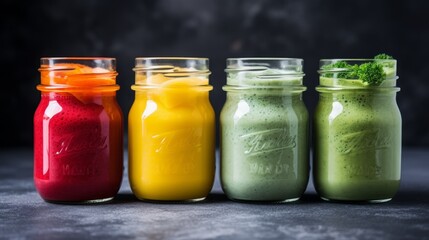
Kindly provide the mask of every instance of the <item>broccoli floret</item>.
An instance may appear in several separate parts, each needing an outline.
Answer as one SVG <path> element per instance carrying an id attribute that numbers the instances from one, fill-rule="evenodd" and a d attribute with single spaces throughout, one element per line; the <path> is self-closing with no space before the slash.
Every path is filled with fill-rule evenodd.
<path id="1" fill-rule="evenodd" d="M 374 59 L 379 60 L 392 60 L 393 58 L 393 57 L 389 55 L 382 53 L 384 54 L 379 54 L 374 57 Z M 384 67 L 391 68 L 394 66 L 394 63 L 390 62 L 382 62 L 382 64 Z"/>
<path id="2" fill-rule="evenodd" d="M 342 69 L 341 72 L 330 72 L 324 73 L 323 77 L 332 77 L 348 79 L 359 79 L 366 83 L 370 86 L 378 86 L 383 82 L 386 77 L 383 67 L 391 67 L 394 65 L 390 62 L 377 61 L 365 63 L 358 65 L 351 65 L 344 61 L 339 61 L 332 64 L 326 65 L 322 67 L 323 70 L 327 70 Z M 379 54 L 373 58 L 375 59 L 380 60 L 389 60 L 394 58 L 390 55 L 384 54 Z"/>
<path id="3" fill-rule="evenodd" d="M 368 62 L 370 63 L 366 63 L 359 65 L 359 66 L 356 73 L 359 79 L 360 79 L 364 82 L 368 83 L 368 85 L 377 86 L 381 84 L 386 77 L 386 75 L 381 64 L 374 62 Z"/>
<path id="4" fill-rule="evenodd" d="M 374 57 L 374 59 L 393 59 L 393 57 L 384 53 L 380 54 L 379 54 Z"/>
<path id="5" fill-rule="evenodd" d="M 344 61 L 339 61 L 332 64 L 326 65 L 321 68 L 325 70 L 340 69 L 344 69 L 343 72 L 336 73 L 335 77 L 339 78 L 352 79 L 357 77 L 357 76 L 353 70 L 354 69 L 355 69 L 359 66 L 355 65 L 351 65 Z M 325 73 L 324 76 L 327 77 L 334 77 L 334 73 Z"/>
<path id="6" fill-rule="evenodd" d="M 351 65 L 344 61 L 337 61 L 339 62 L 335 62 L 335 63 L 323 66 L 323 69 L 327 69 L 340 68 L 350 68 L 351 66 Z"/>

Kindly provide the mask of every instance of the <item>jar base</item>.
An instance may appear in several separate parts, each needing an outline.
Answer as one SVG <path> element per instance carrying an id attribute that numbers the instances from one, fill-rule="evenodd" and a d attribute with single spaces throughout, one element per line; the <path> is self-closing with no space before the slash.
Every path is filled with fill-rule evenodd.
<path id="1" fill-rule="evenodd" d="M 113 200 L 115 198 L 113 197 L 108 197 L 110 198 L 95 199 L 91 200 L 77 201 L 66 201 L 48 200 L 43 200 L 46 202 L 56 204 L 76 205 L 80 205 L 93 204 L 105 203 Z"/>
<path id="2" fill-rule="evenodd" d="M 194 203 L 203 201 L 207 198 L 205 197 L 193 199 L 177 200 L 162 200 L 152 199 L 142 198 L 136 197 L 141 201 L 151 203 L 159 203 L 168 204 L 185 203 Z"/>
<path id="3" fill-rule="evenodd" d="M 323 200 L 328 202 L 349 203 L 383 203 L 388 202 L 392 200 L 392 198 L 381 199 L 371 200 L 348 200 L 330 199 L 322 197 L 319 197 Z"/>
<path id="4" fill-rule="evenodd" d="M 300 197 L 288 199 L 282 200 L 258 200 L 240 199 L 231 198 L 227 197 L 231 200 L 236 202 L 247 203 L 264 204 L 274 203 L 272 204 L 281 203 L 289 203 L 298 201 L 300 198 Z"/>

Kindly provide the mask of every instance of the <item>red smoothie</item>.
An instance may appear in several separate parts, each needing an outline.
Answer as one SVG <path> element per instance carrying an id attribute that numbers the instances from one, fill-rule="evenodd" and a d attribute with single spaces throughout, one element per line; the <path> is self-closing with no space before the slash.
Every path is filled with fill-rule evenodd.
<path id="1" fill-rule="evenodd" d="M 55 202 L 80 202 L 109 200 L 115 196 L 121 185 L 123 169 L 123 115 L 116 100 L 115 91 L 86 91 L 82 90 L 69 92 L 61 91 L 46 91 L 42 88 L 41 100 L 34 114 L 34 181 L 37 191 L 44 200 Z"/>

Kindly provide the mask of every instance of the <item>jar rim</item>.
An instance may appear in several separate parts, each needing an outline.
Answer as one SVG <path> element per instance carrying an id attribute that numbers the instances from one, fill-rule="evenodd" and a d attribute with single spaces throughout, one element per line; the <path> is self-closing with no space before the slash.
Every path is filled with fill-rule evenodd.
<path id="1" fill-rule="evenodd" d="M 112 57 L 91 57 L 81 56 L 78 56 L 74 57 L 41 57 L 40 59 L 41 61 L 46 60 L 116 60 L 116 58 Z"/>
<path id="2" fill-rule="evenodd" d="M 392 68 L 396 70 L 397 60 L 395 59 L 378 59 L 358 58 L 335 58 L 331 59 L 320 59 L 319 62 L 319 68 L 318 72 L 321 73 L 328 72 L 347 71 L 351 71 L 348 68 L 336 67 L 332 69 L 324 69 L 325 66 L 333 64 L 340 62 L 344 62 L 348 64 L 354 64 L 375 63 L 379 63 L 388 66 L 389 64 L 391 69 Z"/>
<path id="3" fill-rule="evenodd" d="M 41 89 L 58 89 L 66 87 L 69 88 L 94 88 L 100 86 L 114 86 L 116 83 L 116 77 L 118 74 L 116 70 L 116 59 L 107 57 L 45 57 L 40 59 L 40 65 L 39 69 L 41 82 Z"/>
<path id="4" fill-rule="evenodd" d="M 276 73 L 284 76 L 291 75 L 299 75 L 304 76 L 303 71 L 303 64 L 304 60 L 300 58 L 293 58 L 271 57 L 248 57 L 244 58 L 227 58 L 226 63 L 226 67 L 224 71 L 228 73 L 240 72 L 249 71 L 263 71 L 271 69 L 273 70 L 276 69 L 283 72 Z"/>
<path id="5" fill-rule="evenodd" d="M 266 57 L 250 57 L 246 58 L 228 58 L 226 62 L 226 69 L 224 70 L 227 74 L 227 85 L 244 86 L 252 86 L 267 87 L 274 86 L 278 87 L 287 86 L 298 86 L 302 85 L 304 75 L 303 68 L 303 60 L 299 58 Z"/>
<path id="6" fill-rule="evenodd" d="M 394 59 L 383 59 L 359 58 L 324 58 L 319 60 L 320 62 L 325 61 L 360 61 L 375 62 L 373 61 L 382 62 L 395 62 L 398 60 Z"/>
<path id="7" fill-rule="evenodd" d="M 133 69 L 137 74 L 145 73 L 150 74 L 168 74 L 203 75 L 207 76 L 211 74 L 209 67 L 209 58 L 197 57 L 136 57 L 135 60 L 135 65 Z"/>
<path id="8" fill-rule="evenodd" d="M 301 58 L 297 58 L 279 57 L 249 57 L 237 58 L 233 57 L 235 58 L 227 58 L 227 61 L 234 60 L 259 60 L 257 61 L 266 60 L 270 61 L 275 60 L 292 60 L 305 61 Z"/>
<path id="9" fill-rule="evenodd" d="M 40 58 L 40 66 L 39 71 L 44 71 L 67 70 L 71 70 L 71 65 L 84 65 L 93 68 L 101 68 L 106 70 L 110 72 L 116 72 L 116 58 L 110 57 L 94 57 L 44 57 Z"/>
<path id="10" fill-rule="evenodd" d="M 135 58 L 136 62 L 138 60 L 203 60 L 207 61 L 210 59 L 206 57 L 137 57 Z"/>
<path id="11" fill-rule="evenodd" d="M 250 66 L 250 68 L 260 68 L 258 67 L 283 69 L 296 67 L 299 68 L 297 72 L 302 72 L 303 64 L 304 64 L 304 60 L 300 58 L 293 58 L 271 57 L 247 57 L 245 58 L 226 58 L 226 67 L 225 71 L 236 70 L 248 70 Z"/>

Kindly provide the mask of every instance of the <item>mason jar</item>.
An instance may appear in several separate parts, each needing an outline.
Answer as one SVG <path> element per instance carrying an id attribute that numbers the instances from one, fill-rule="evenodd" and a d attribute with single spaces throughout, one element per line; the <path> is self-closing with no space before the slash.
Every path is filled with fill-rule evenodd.
<path id="1" fill-rule="evenodd" d="M 209 60 L 205 58 L 136 58 L 136 65 L 134 69 L 136 75 L 135 84 L 131 87 L 135 92 L 135 99 L 129 113 L 128 135 L 129 139 L 129 178 L 132 191 L 138 199 L 152 201 L 199 201 L 205 199 L 211 190 L 214 181 L 215 169 L 215 114 L 209 99 L 209 91 L 213 90 L 209 82 Z"/>
<path id="2" fill-rule="evenodd" d="M 320 84 L 316 89 L 319 93 L 319 99 L 314 116 L 314 169 L 313 173 L 315 189 L 321 198 L 327 200 L 346 201 L 386 202 L 390 200 L 395 195 L 399 188 L 401 171 L 401 115 L 396 102 L 396 93 L 400 90 L 396 85 L 396 60 L 352 59 L 325 59 L 320 61 Z M 383 71 L 376 84 L 369 84 L 356 76 L 352 79 L 345 79 L 345 76 L 353 75 L 350 68 L 334 67 L 326 67 L 341 61 L 349 66 L 359 66 L 363 64 L 380 64 L 379 68 Z"/>
<path id="3" fill-rule="evenodd" d="M 223 88 L 226 92 L 226 101 L 222 109 L 220 117 L 221 135 L 221 144 L 220 148 L 221 156 L 221 182 L 222 188 L 229 199 L 247 201 L 265 201 L 286 202 L 298 200 L 306 189 L 309 176 L 309 132 L 308 113 L 301 94 L 307 89 L 303 84 L 303 60 L 291 58 L 228 58 L 226 71 L 227 83 Z"/>
<path id="4" fill-rule="evenodd" d="M 49 202 L 91 203 L 111 200 L 117 193 L 121 185 L 123 170 L 123 115 L 116 99 L 116 91 L 120 88 L 116 83 L 116 62 L 115 58 L 65 57 L 63 58 L 42 58 L 39 70 L 41 74 L 41 83 L 36 87 L 41 93 L 41 99 L 34 115 L 34 181 L 36 189 L 42 198 Z"/>

